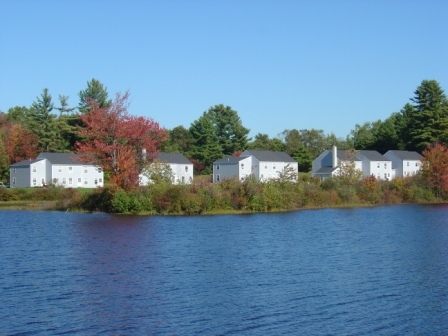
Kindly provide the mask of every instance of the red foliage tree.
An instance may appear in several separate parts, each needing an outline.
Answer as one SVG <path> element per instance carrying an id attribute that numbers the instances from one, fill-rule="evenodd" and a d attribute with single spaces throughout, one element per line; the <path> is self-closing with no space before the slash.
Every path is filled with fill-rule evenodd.
<path id="1" fill-rule="evenodd" d="M 8 157 L 8 161 L 10 164 L 14 163 L 31 158 L 35 158 L 38 153 L 38 140 L 36 136 L 19 123 L 8 122 L 4 125 L 5 129 L 5 137 L 4 139 L 5 151 Z"/>
<path id="2" fill-rule="evenodd" d="M 443 145 L 439 143 L 434 143 L 426 149 L 423 153 L 424 158 L 422 162 L 422 175 L 424 179 L 432 188 L 438 196 L 446 196 L 448 193 L 448 148 Z"/>
<path id="3" fill-rule="evenodd" d="M 156 155 L 161 143 L 167 139 L 166 131 L 156 122 L 149 118 L 132 116 L 128 114 L 128 102 L 129 94 L 127 91 L 124 95 L 118 94 L 110 106 L 102 107 L 95 101 L 89 101 L 89 112 L 78 115 L 84 125 L 78 129 L 83 140 L 76 143 L 76 151 L 85 155 L 82 160 L 92 162 L 100 166 L 106 171 L 111 172 L 111 182 L 124 189 L 129 189 L 138 185 L 138 176 L 145 161 L 152 161 Z M 142 154 L 143 150 L 147 151 L 145 157 Z"/>

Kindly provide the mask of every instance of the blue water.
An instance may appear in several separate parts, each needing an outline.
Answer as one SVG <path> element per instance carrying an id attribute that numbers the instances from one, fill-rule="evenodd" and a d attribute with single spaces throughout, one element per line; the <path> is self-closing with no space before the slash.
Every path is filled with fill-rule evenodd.
<path id="1" fill-rule="evenodd" d="M 55 212 L 0 211 L 0 335 L 42 335 L 55 334 L 88 335 L 402 335 L 448 335 L 448 205 L 430 205 L 347 209 L 331 209 L 272 214 L 185 217 L 133 217 Z"/>

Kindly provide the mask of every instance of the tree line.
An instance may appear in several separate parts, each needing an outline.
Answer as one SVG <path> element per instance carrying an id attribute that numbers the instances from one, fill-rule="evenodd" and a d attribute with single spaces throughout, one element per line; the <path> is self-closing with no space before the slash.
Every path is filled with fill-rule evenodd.
<path id="1" fill-rule="evenodd" d="M 100 164 L 113 182 L 121 187 L 128 188 L 136 185 L 138 173 L 147 160 L 158 151 L 182 153 L 194 163 L 196 174 L 210 174 L 213 161 L 227 155 L 237 155 L 246 149 L 284 151 L 298 161 L 300 171 L 307 172 L 311 170 L 312 161 L 322 152 L 336 144 L 340 149 L 376 150 L 383 153 L 390 149 L 416 150 L 421 153 L 432 144 L 448 145 L 448 103 L 445 93 L 436 80 L 423 80 L 414 92 L 413 96 L 400 111 L 392 113 L 387 119 L 357 124 L 345 139 L 336 137 L 334 133 L 327 134 L 321 129 L 287 129 L 271 139 L 266 133 L 257 133 L 253 139 L 249 138 L 249 129 L 244 126 L 237 112 L 229 106 L 219 104 L 211 107 L 191 123 L 190 127 L 179 126 L 165 130 L 155 121 L 150 118 L 132 116 L 128 112 L 128 93 L 116 94 L 115 99 L 110 99 L 106 87 L 98 80 L 92 79 L 78 95 L 79 101 L 77 106 L 69 106 L 67 96 L 59 95 L 58 103 L 54 103 L 49 90 L 45 88 L 30 107 L 12 107 L 5 113 L 0 111 L 0 179 L 8 179 L 9 165 L 22 160 L 36 157 L 41 151 L 85 153 L 87 160 Z M 142 149 L 147 149 L 148 157 L 141 157 Z"/>

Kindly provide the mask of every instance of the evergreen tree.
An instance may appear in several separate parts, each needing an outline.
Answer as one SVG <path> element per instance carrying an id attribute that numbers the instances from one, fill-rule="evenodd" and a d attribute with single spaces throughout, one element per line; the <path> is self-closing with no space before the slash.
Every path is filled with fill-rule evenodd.
<path id="1" fill-rule="evenodd" d="M 248 142 L 247 136 L 250 130 L 243 126 L 240 118 L 237 112 L 233 110 L 230 106 L 225 106 L 221 104 L 211 107 L 206 113 L 210 115 L 210 116 L 214 126 L 216 135 L 223 150 L 223 155 L 231 155 L 235 152 L 246 149 Z"/>
<path id="2" fill-rule="evenodd" d="M 393 115 L 387 119 L 383 122 L 381 124 L 376 132 L 375 136 L 374 149 L 383 154 L 387 152 L 388 150 L 393 149 L 400 149 L 399 146 L 398 138 L 396 130 L 395 121 L 395 115 Z"/>
<path id="3" fill-rule="evenodd" d="M 203 171 L 204 174 L 210 174 L 212 170 L 212 163 L 223 156 L 223 150 L 216 132 L 216 130 L 212 116 L 210 113 L 204 112 L 201 117 L 192 123 L 189 130 L 194 141 L 190 148 L 189 155 L 200 162 L 205 167 Z"/>
<path id="4" fill-rule="evenodd" d="M 448 103 L 444 92 L 437 81 L 433 80 L 423 80 L 420 86 L 414 92 L 415 96 L 411 100 L 414 104 L 407 126 L 407 130 L 410 136 L 410 142 L 407 147 L 409 149 L 416 150 L 421 152 L 426 149 L 429 145 L 438 141 L 444 144 L 448 144 Z"/>
<path id="5" fill-rule="evenodd" d="M 46 87 L 40 97 L 39 96 L 28 111 L 26 118 L 26 127 L 35 134 L 39 142 L 38 147 L 40 151 L 58 152 L 67 150 L 66 143 L 61 136 L 61 131 L 62 125 L 58 123 L 56 116 L 52 113 L 54 106 L 51 95 Z"/>
<path id="6" fill-rule="evenodd" d="M 411 137 L 409 132 L 409 128 L 412 122 L 412 117 L 414 113 L 414 108 L 412 104 L 406 103 L 404 107 L 401 109 L 399 113 L 394 114 L 395 118 L 395 128 L 398 139 L 397 149 L 415 150 L 416 149 L 411 147 Z"/>
<path id="7" fill-rule="evenodd" d="M 78 109 L 81 113 L 85 113 L 90 110 L 91 99 L 98 104 L 100 108 L 107 107 L 111 106 L 112 100 L 108 99 L 108 95 L 107 88 L 104 87 L 102 83 L 95 79 L 90 80 L 92 81 L 87 82 L 87 88 L 79 92 L 79 96 L 80 100 L 79 104 Z"/>

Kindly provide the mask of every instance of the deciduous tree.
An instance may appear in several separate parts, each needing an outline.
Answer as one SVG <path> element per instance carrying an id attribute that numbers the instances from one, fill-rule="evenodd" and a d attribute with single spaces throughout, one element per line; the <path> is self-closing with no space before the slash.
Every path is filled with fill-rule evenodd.
<path id="1" fill-rule="evenodd" d="M 27 130 L 21 123 L 9 121 L 9 118 L 0 112 L 0 179 L 5 179 L 9 177 L 9 165 L 29 158 L 33 158 L 37 156 L 38 150 L 37 152 L 38 142 L 34 134 Z"/>
<path id="2" fill-rule="evenodd" d="M 152 163 L 143 168 L 142 173 L 148 180 L 151 183 L 172 183 L 174 179 L 174 174 L 169 164 L 165 162 L 161 162 L 155 159 Z"/>
<path id="3" fill-rule="evenodd" d="M 191 134 L 184 126 L 178 126 L 168 131 L 168 135 L 169 139 L 163 144 L 163 150 L 167 152 L 178 152 L 183 154 L 187 154 L 189 150 L 191 145 L 194 141 Z"/>
<path id="4" fill-rule="evenodd" d="M 127 92 L 123 95 L 117 94 L 115 100 L 108 106 L 102 106 L 92 99 L 89 103 L 88 112 L 79 116 L 85 127 L 80 128 L 80 132 L 83 138 L 83 142 L 78 142 L 76 146 L 78 153 L 85 154 L 84 160 L 93 162 L 112 174 L 111 181 L 123 189 L 129 189 L 138 185 L 138 176 L 145 163 L 153 160 L 162 142 L 166 140 L 166 131 L 160 127 L 158 123 L 149 118 L 132 116 L 128 114 L 128 102 L 129 93 Z M 144 148 L 146 152 L 146 157 L 141 156 Z"/>
<path id="5" fill-rule="evenodd" d="M 434 143 L 426 149 L 423 153 L 424 158 L 422 163 L 422 167 L 421 171 L 423 178 L 435 192 L 437 196 L 448 196 L 448 148 L 440 143 Z"/>
<path id="6" fill-rule="evenodd" d="M 259 133 L 254 137 L 254 141 L 250 142 L 247 147 L 247 149 L 263 150 L 280 151 L 284 151 L 285 149 L 285 144 L 280 139 L 276 138 L 271 138 L 266 134 Z"/>

